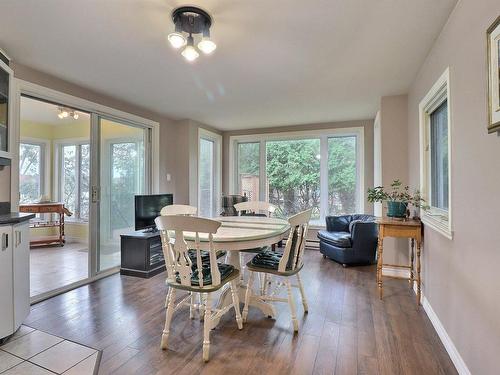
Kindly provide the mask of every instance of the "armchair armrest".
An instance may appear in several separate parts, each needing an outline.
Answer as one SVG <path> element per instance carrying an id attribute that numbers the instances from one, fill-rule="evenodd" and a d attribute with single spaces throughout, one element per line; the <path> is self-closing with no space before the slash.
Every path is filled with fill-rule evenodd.
<path id="1" fill-rule="evenodd" d="M 353 246 L 353 250 L 356 252 L 370 254 L 375 254 L 378 238 L 378 227 L 377 223 L 373 222 L 357 222 L 353 224 L 352 229 L 351 235 Z"/>

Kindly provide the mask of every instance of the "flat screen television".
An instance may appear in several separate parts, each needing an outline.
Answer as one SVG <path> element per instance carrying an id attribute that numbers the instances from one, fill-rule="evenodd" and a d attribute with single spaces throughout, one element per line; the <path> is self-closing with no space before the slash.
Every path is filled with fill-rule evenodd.
<path id="1" fill-rule="evenodd" d="M 159 194 L 155 195 L 135 195 L 135 230 L 137 231 L 146 229 L 151 230 L 155 230 L 156 228 L 154 221 L 156 217 L 160 216 L 161 209 L 165 206 L 173 204 L 173 194 Z"/>

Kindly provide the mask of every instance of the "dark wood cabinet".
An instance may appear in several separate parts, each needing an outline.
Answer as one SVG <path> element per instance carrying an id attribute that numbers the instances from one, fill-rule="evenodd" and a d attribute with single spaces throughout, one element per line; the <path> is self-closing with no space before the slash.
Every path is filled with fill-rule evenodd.
<path id="1" fill-rule="evenodd" d="M 160 232 L 142 232 L 139 231 L 121 235 L 121 266 L 120 273 L 124 275 L 135 276 L 144 278 L 148 278 L 162 272 L 166 269 L 161 243 Z"/>

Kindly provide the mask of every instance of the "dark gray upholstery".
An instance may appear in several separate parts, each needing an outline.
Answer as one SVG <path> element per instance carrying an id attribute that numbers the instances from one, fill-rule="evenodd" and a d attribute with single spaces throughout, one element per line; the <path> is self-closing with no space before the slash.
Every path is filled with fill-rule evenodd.
<path id="1" fill-rule="evenodd" d="M 318 237 L 320 241 L 320 252 L 327 257 L 340 263 L 348 265 L 359 264 L 369 264 L 375 262 L 378 236 L 378 227 L 375 221 L 375 217 L 371 215 L 357 215 L 331 216 L 326 216 L 326 230 L 322 230 L 318 232 Z"/>

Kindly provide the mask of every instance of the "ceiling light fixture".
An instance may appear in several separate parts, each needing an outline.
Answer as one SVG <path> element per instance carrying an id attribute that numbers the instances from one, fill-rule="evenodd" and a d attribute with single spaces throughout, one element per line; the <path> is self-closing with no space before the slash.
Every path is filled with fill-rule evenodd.
<path id="1" fill-rule="evenodd" d="M 65 107 L 58 107 L 58 111 L 59 111 L 58 115 L 59 119 L 62 119 L 70 117 L 76 120 L 79 118 L 79 114 L 73 109 Z"/>
<path id="2" fill-rule="evenodd" d="M 212 18 L 208 13 L 197 7 L 182 7 L 175 9 L 172 13 L 172 19 L 176 30 L 168 35 L 168 39 L 173 48 L 178 49 L 186 45 L 181 54 L 184 58 L 190 62 L 195 60 L 200 56 L 194 45 L 194 39 L 193 35 L 201 34 L 202 38 L 197 45 L 198 49 L 205 54 L 211 54 L 216 48 L 216 44 L 210 39 L 210 28 L 212 24 Z"/>

